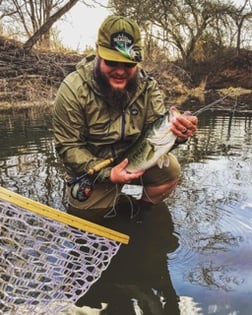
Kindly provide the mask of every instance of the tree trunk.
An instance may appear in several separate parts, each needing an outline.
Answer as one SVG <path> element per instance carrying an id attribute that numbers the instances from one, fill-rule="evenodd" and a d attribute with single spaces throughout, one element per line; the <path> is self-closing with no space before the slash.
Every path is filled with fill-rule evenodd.
<path id="1" fill-rule="evenodd" d="M 61 17 L 73 7 L 79 0 L 69 0 L 70 1 L 60 9 L 47 20 L 31 37 L 24 43 L 23 48 L 25 51 L 30 51 L 32 48 L 38 41 L 42 36 L 44 34 L 49 31 L 53 24 Z"/>

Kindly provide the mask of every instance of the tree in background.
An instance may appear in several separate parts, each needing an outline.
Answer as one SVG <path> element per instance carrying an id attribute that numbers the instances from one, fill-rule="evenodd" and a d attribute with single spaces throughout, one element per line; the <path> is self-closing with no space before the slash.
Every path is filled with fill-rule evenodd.
<path id="1" fill-rule="evenodd" d="M 236 12 L 241 17 L 238 10 L 233 3 L 216 0 L 155 0 L 146 0 L 142 2 L 131 0 L 110 0 L 109 5 L 115 14 L 129 16 L 137 20 L 145 33 L 145 37 L 148 38 L 148 43 L 150 43 L 150 37 L 155 38 L 156 42 L 166 50 L 168 55 L 181 59 L 183 65 L 187 66 L 194 61 L 199 47 L 206 39 L 208 34 L 212 34 L 211 38 L 215 40 L 222 48 L 226 43 L 226 36 L 227 32 L 234 34 L 237 31 L 233 27 L 231 16 Z M 249 3 L 252 0 L 244 0 Z M 242 23 L 240 29 L 242 32 Z"/>
<path id="2" fill-rule="evenodd" d="M 5 17 L 4 22 L 8 22 L 19 26 L 19 37 L 21 34 L 21 38 L 29 38 L 40 29 L 43 24 L 48 20 L 54 11 L 57 11 L 64 1 L 62 0 L 44 0 L 40 1 L 26 0 L 2 0 L 1 11 L 3 18 Z M 43 47 L 50 48 L 50 29 L 43 34 L 42 34 L 38 41 L 38 46 Z"/>
<path id="3" fill-rule="evenodd" d="M 145 0 L 144 2 L 132 0 L 109 0 L 108 7 L 116 14 L 132 17 L 138 21 L 144 33 L 144 44 L 147 57 L 157 54 L 158 49 L 162 49 L 162 53 L 174 59 L 179 59 L 185 67 L 196 61 L 201 61 L 215 54 L 218 50 L 235 45 L 238 55 L 244 44 L 244 34 L 251 43 L 251 36 L 252 8 L 252 0 L 243 0 L 242 4 L 237 7 L 233 1 L 209 0 Z M 34 45 L 48 49 L 51 47 L 53 24 L 68 12 L 77 2 L 81 2 L 86 6 L 91 6 L 94 4 L 102 5 L 97 1 L 85 0 L 0 0 L 0 31 L 8 24 L 11 36 L 22 41 L 24 49 L 29 51 Z M 211 45 L 209 45 L 209 39 L 211 39 Z M 14 32 L 16 27 L 16 35 Z M 212 46 L 213 50 L 209 50 Z"/>
<path id="4" fill-rule="evenodd" d="M 23 46 L 26 51 L 29 51 L 35 44 L 46 49 L 50 49 L 50 42 L 51 36 L 50 32 L 53 24 L 57 21 L 73 7 L 79 0 L 15 0 L 0 0 L 0 21 L 3 23 L 12 23 L 15 25 L 19 25 L 19 37 L 27 39 Z M 86 6 L 91 5 L 81 0 Z"/>
<path id="5" fill-rule="evenodd" d="M 233 11 L 231 11 L 230 15 L 233 20 L 235 24 L 237 29 L 236 36 L 236 45 L 237 55 L 239 55 L 241 50 L 242 38 L 242 34 L 245 28 L 245 32 L 247 33 L 246 28 L 251 32 L 252 16 L 252 1 L 250 0 L 244 0 L 244 1 L 238 8 L 238 10 L 234 9 L 236 8 L 234 7 Z M 251 36 L 252 34 L 250 34 L 250 38 Z"/>
<path id="6" fill-rule="evenodd" d="M 50 38 L 49 32 L 53 24 L 74 6 L 79 0 L 69 0 L 52 15 L 48 15 L 46 20 L 34 33 L 24 44 L 23 47 L 26 51 L 32 50 L 31 49 L 37 42 L 46 36 L 48 40 L 48 38 Z M 48 48 L 51 47 L 47 45 L 46 47 Z M 50 1 L 54 1 L 52 0 L 47 0 Z M 43 2 L 43 0 L 40 1 Z"/>

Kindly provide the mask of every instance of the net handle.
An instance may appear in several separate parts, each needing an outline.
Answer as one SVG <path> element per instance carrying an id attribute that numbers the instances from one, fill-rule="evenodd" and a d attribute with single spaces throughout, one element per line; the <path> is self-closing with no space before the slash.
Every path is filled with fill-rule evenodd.
<path id="1" fill-rule="evenodd" d="M 119 242 L 123 244 L 128 244 L 129 240 L 129 236 L 125 234 L 116 231 L 83 219 L 77 217 L 43 204 L 20 195 L 2 187 L 0 187 L 0 199 L 1 199 L 24 209 L 26 209 L 40 215 L 44 216 L 48 218 L 71 226 L 84 231 L 108 238 L 109 239 Z"/>

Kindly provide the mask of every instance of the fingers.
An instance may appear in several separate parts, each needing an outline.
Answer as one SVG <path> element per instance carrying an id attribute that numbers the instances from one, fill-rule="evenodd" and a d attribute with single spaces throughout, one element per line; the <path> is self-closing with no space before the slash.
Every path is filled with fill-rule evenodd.
<path id="1" fill-rule="evenodd" d="M 125 169 L 128 164 L 128 159 L 127 158 L 125 159 L 117 165 L 118 168 L 122 170 Z"/>
<path id="2" fill-rule="evenodd" d="M 111 182 L 116 183 L 131 183 L 131 181 L 140 177 L 144 172 L 145 171 L 140 171 L 132 173 L 128 173 L 126 170 L 126 168 L 128 164 L 128 159 L 124 159 L 123 161 L 118 164 L 114 167 L 112 169 L 110 174 L 110 178 Z"/>
<path id="3" fill-rule="evenodd" d="M 197 129 L 198 120 L 196 116 L 188 115 L 183 115 L 176 118 L 172 121 L 172 125 L 171 130 L 179 137 L 184 139 L 189 137 L 193 135 Z"/>

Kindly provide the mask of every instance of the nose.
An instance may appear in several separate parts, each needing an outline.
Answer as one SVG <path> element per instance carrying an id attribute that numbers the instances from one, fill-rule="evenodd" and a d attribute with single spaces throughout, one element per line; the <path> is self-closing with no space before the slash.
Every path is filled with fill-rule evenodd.
<path id="1" fill-rule="evenodd" d="M 126 69 L 126 68 L 123 63 L 118 63 L 114 70 L 116 73 L 121 73 L 119 74 L 124 73 L 125 73 Z"/>

